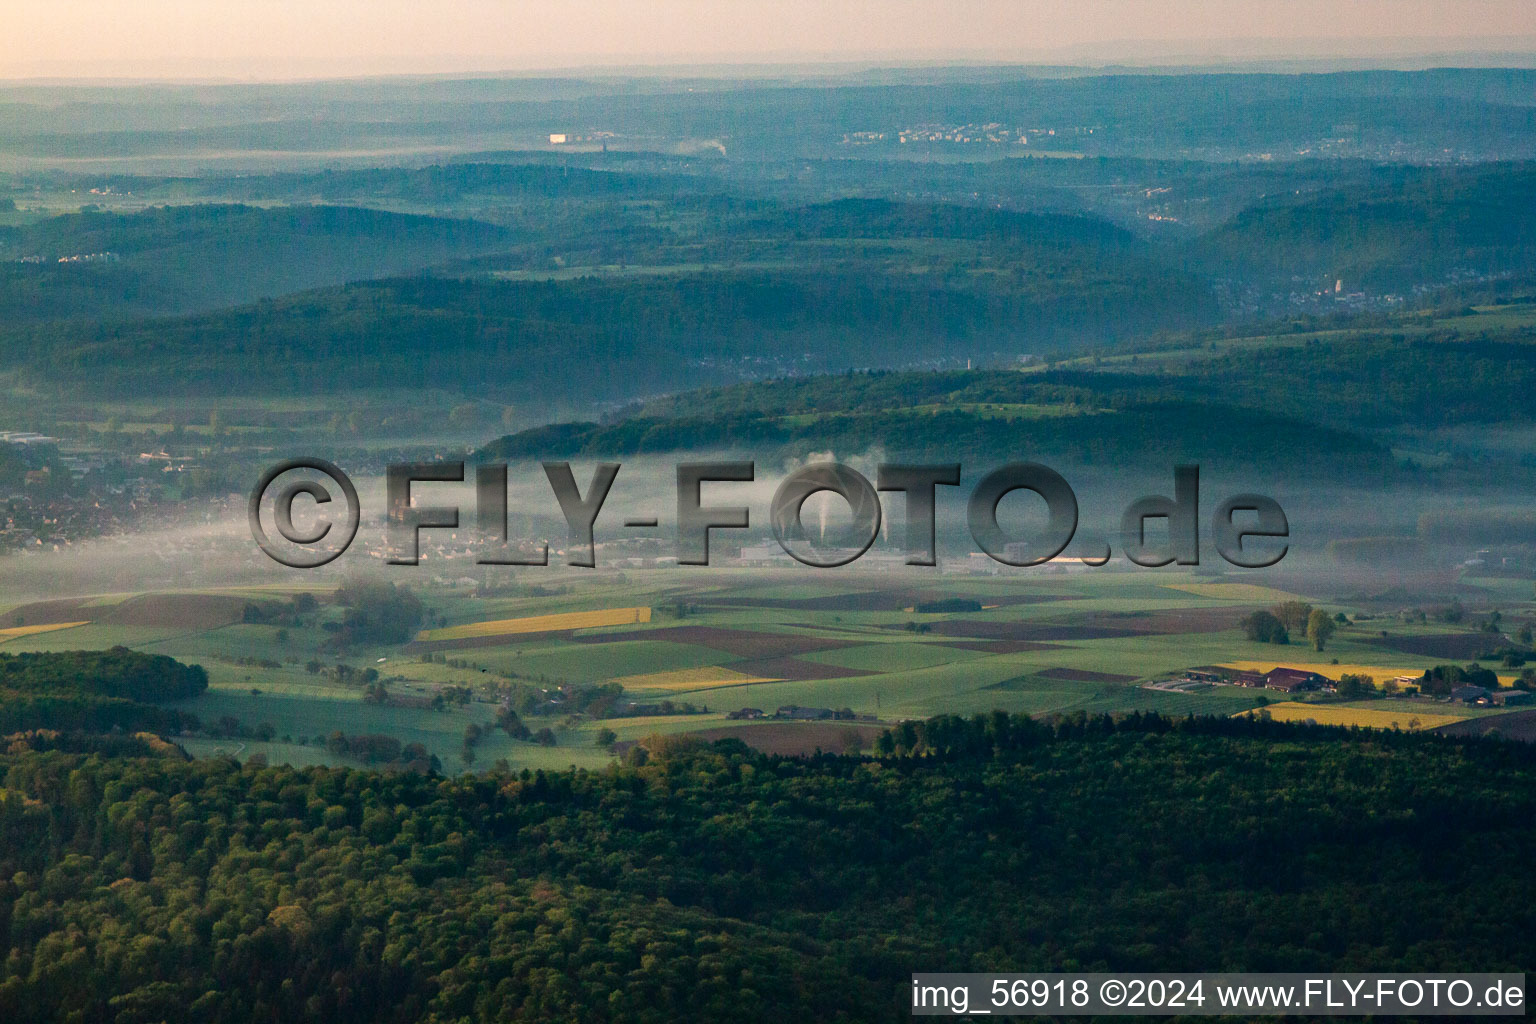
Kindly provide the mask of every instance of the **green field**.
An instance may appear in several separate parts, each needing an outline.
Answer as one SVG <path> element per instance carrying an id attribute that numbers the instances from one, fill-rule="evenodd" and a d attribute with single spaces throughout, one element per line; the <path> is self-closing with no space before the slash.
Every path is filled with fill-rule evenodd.
<path id="1" fill-rule="evenodd" d="M 1380 632 L 1412 640 L 1467 629 L 1373 617 L 1343 626 L 1321 654 L 1302 643 L 1281 647 L 1248 642 L 1234 624 L 1240 614 L 1302 588 L 1291 578 L 1278 591 L 1258 572 L 1213 587 L 1186 573 L 1128 571 L 1006 577 L 859 573 L 813 578 L 796 572 L 720 568 L 704 571 L 561 572 L 558 596 L 469 597 L 461 588 L 427 585 L 416 588 L 435 621 L 461 625 L 514 617 L 641 606 L 654 607 L 653 621 L 620 627 L 488 638 L 483 645 L 427 654 L 396 644 L 334 649 L 326 625 L 340 616 L 323 589 L 314 616 L 289 626 L 233 624 L 210 628 L 100 622 L 6 640 L 0 652 L 123 646 L 202 664 L 209 672 L 210 690 L 183 705 L 207 726 L 232 717 L 248 730 L 271 726 L 273 742 L 188 736 L 187 749 L 197 755 L 233 754 L 301 764 L 337 762 L 318 739 L 333 733 L 383 734 L 424 745 L 450 771 L 485 767 L 503 758 L 515 768 L 598 767 L 612 756 L 593 743 L 602 727 L 629 741 L 653 733 L 733 727 L 725 711 L 798 705 L 849 710 L 869 723 L 1000 710 L 1038 714 L 1155 711 L 1167 714 L 1232 715 L 1282 698 L 1261 690 L 1217 686 L 1184 693 L 1148 688 L 1145 683 L 1192 667 L 1239 662 L 1400 666 L 1415 671 L 1452 660 L 1383 649 Z M 595 719 L 552 708 L 523 716 L 530 729 L 551 728 L 556 746 L 514 740 L 494 727 L 501 685 L 548 691 L 645 676 L 622 700 L 687 702 L 705 713 Z M 1528 602 L 1521 586 L 1493 579 L 1477 584 L 1513 618 Z M 982 610 L 928 615 L 905 609 L 947 596 L 975 600 Z M 372 669 L 388 689 L 388 704 L 365 703 L 360 673 Z M 108 617 L 124 594 L 83 602 L 78 615 Z M 469 763 L 462 759 L 464 728 L 472 723 L 486 730 Z M 429 704 L 446 687 L 469 688 L 473 699 Z M 243 589 L 218 592 L 255 599 L 287 596 L 287 591 Z M 1331 610 L 1358 610 L 1314 593 L 1308 598 Z M 1445 712 L 1447 705 L 1421 701 L 1423 714 Z"/>

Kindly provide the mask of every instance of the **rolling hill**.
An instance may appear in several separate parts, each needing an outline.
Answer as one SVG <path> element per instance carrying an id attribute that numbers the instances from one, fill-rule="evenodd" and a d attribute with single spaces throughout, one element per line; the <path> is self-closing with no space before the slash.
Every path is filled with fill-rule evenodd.
<path id="1" fill-rule="evenodd" d="M 419 277 L 350 284 L 195 316 L 119 323 L 18 325 L 0 334 L 0 361 L 55 384 L 163 394 L 327 389 L 340 380 L 363 387 L 419 380 L 535 401 L 553 398 L 587 401 L 631 399 L 685 386 L 802 372 L 993 359 L 1212 320 L 1215 314 L 1213 297 L 1194 284 L 1163 281 L 1133 268 L 1079 266 L 1080 273 L 1043 274 L 1015 285 L 927 275 L 871 274 L 853 270 L 753 272 L 515 281 Z"/>
<path id="2" fill-rule="evenodd" d="M 487 224 L 340 206 L 291 206 L 264 208 L 222 203 L 156 207 L 130 214 L 85 211 L 0 230 L 0 319 L 12 322 L 91 316 L 120 319 L 133 315 L 189 312 L 229 306 L 319 286 L 406 272 L 448 260 L 489 252 L 507 243 L 507 231 Z"/>
<path id="3" fill-rule="evenodd" d="M 1250 208 L 1197 243 L 1191 255 L 1203 267 L 1302 288 L 1333 285 L 1338 280 L 1346 290 L 1411 292 L 1415 285 L 1437 284 L 1452 276 L 1473 277 L 1513 272 L 1529 273 L 1536 252 L 1536 205 L 1530 201 L 1536 186 L 1536 165 L 1525 163 L 1484 168 L 1421 169 L 1397 183 L 1331 191 L 1286 203 L 1266 203 Z"/>

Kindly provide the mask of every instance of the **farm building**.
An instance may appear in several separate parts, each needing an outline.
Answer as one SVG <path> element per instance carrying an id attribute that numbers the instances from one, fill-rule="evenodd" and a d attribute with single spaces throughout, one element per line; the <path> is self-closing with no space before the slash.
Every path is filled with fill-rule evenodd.
<path id="1" fill-rule="evenodd" d="M 1308 671 L 1283 667 L 1276 667 L 1266 674 L 1264 684 L 1267 688 L 1289 693 L 1315 690 L 1332 685 L 1332 681 L 1317 673 Z"/>
<path id="2" fill-rule="evenodd" d="M 755 719 L 761 718 L 765 715 L 761 709 L 748 707 L 727 713 L 727 718 L 732 720 Z"/>
<path id="3" fill-rule="evenodd" d="M 778 708 L 773 717 L 782 719 L 805 720 L 828 720 L 836 717 L 835 712 L 829 708 L 806 707 L 794 705 L 789 705 Z"/>
<path id="4" fill-rule="evenodd" d="M 1490 692 L 1484 687 L 1472 685 L 1462 685 L 1451 690 L 1450 695 L 1451 700 L 1469 704 L 1474 704 L 1487 701 Z"/>
<path id="5" fill-rule="evenodd" d="M 1492 695 L 1493 702 L 1504 706 L 1529 705 L 1536 702 L 1536 695 L 1529 691 L 1521 690 L 1510 690 L 1500 692 Z"/>

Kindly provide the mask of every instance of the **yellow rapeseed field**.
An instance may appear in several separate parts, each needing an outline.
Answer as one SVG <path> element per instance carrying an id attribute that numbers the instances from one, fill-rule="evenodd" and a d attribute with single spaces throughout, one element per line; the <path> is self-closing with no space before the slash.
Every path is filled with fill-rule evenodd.
<path id="1" fill-rule="evenodd" d="M 28 626 L 19 626 L 0 629 L 0 643 L 16 638 L 90 624 L 88 619 L 83 621 L 41 624 Z"/>
<path id="2" fill-rule="evenodd" d="M 1187 584 L 1164 584 L 1165 588 L 1189 593 L 1198 596 L 1218 599 L 1262 603 L 1277 603 L 1299 599 L 1297 595 L 1261 585 L 1242 583 L 1191 583 Z"/>
<path id="3" fill-rule="evenodd" d="M 718 667 L 700 667 L 627 676 L 611 680 L 622 685 L 625 690 L 678 691 L 684 692 L 705 689 L 741 686 L 782 681 L 776 678 L 758 677 Z"/>
<path id="4" fill-rule="evenodd" d="M 1292 702 L 1283 702 L 1262 708 L 1275 720 L 1285 722 L 1304 722 L 1310 720 L 1320 725 L 1339 726 L 1356 726 L 1378 729 L 1420 730 L 1433 728 L 1462 720 L 1459 715 L 1427 713 L 1408 707 L 1391 710 L 1366 709 L 1334 705 L 1315 705 Z M 1239 713 L 1249 716 L 1259 714 L 1256 710 Z"/>
<path id="5" fill-rule="evenodd" d="M 576 612 L 487 621 L 422 631 L 416 637 L 416 641 L 438 641 L 570 630 L 641 623 L 649 623 L 651 619 L 651 607 L 627 607 Z"/>

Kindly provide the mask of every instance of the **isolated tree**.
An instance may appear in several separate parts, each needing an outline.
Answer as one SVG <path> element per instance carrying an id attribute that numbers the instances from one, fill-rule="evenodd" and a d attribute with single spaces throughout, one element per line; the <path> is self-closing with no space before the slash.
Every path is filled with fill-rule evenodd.
<path id="1" fill-rule="evenodd" d="M 1307 602 L 1296 600 L 1292 600 L 1281 603 L 1273 609 L 1273 614 L 1285 627 L 1289 631 L 1299 631 L 1306 628 L 1310 617 L 1313 612 L 1313 607 Z"/>
<path id="2" fill-rule="evenodd" d="M 1315 609 L 1309 614 L 1306 625 L 1306 633 L 1309 640 L 1317 651 L 1323 651 L 1327 642 L 1332 636 L 1337 628 L 1336 624 L 1326 612 L 1320 609 Z"/>
<path id="3" fill-rule="evenodd" d="M 1284 645 L 1289 643 L 1288 631 L 1281 621 L 1268 611 L 1258 610 L 1240 620 L 1239 624 L 1244 631 L 1247 638 L 1251 641 Z"/>
<path id="4" fill-rule="evenodd" d="M 606 727 L 599 730 L 595 737 L 595 745 L 600 748 L 607 750 L 612 748 L 618 738 L 616 733 L 612 730 Z"/>
<path id="5" fill-rule="evenodd" d="M 530 731 L 520 718 L 516 711 L 509 708 L 501 708 L 496 717 L 496 725 L 504 731 L 511 739 L 527 739 L 530 735 Z"/>

